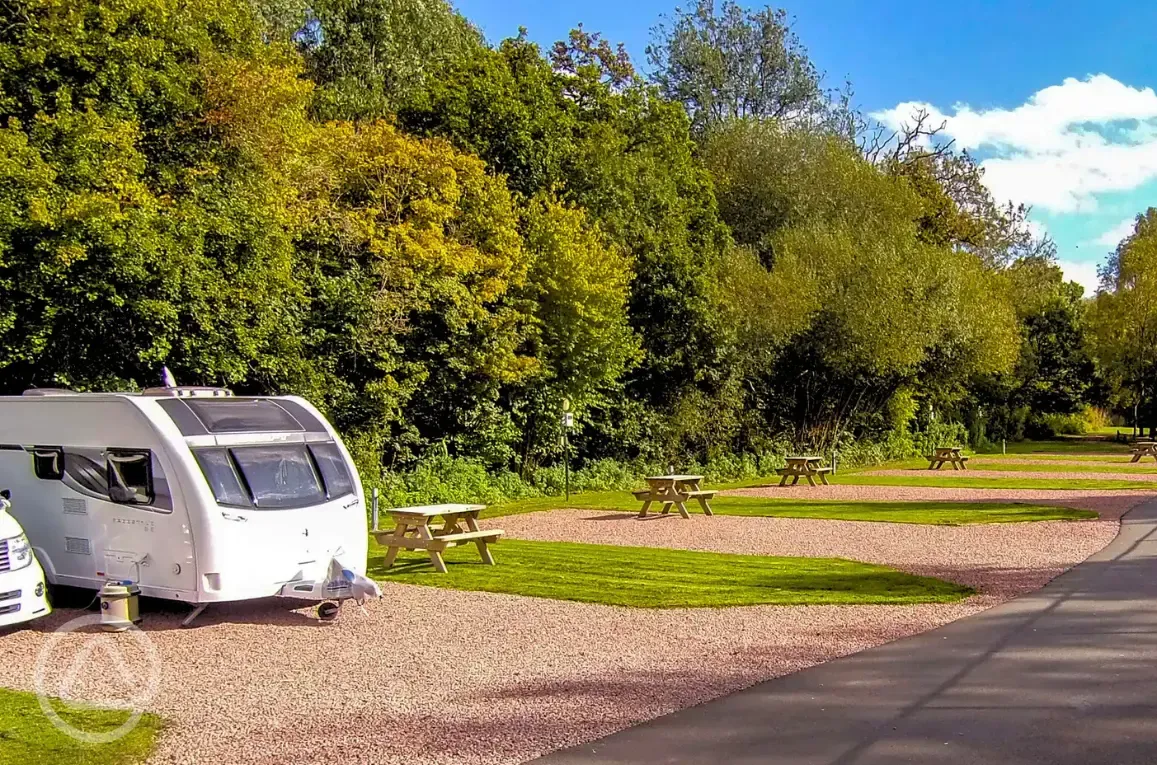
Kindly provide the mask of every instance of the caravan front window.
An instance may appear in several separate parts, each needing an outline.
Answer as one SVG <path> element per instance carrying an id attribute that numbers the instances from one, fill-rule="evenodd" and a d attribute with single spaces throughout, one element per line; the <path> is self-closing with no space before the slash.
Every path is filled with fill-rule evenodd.
<path id="1" fill-rule="evenodd" d="M 277 509 L 301 507 L 325 503 L 326 494 L 307 448 L 302 444 L 269 445 L 236 447 L 230 450 L 253 499 L 255 506 L 260 509 Z"/>
<path id="2" fill-rule="evenodd" d="M 354 493 L 354 485 L 341 452 L 336 443 L 331 442 L 310 445 L 310 449 L 324 480 L 326 492 L 330 500 Z"/>
<path id="3" fill-rule="evenodd" d="M 251 504 L 241 485 L 228 453 L 224 448 L 194 449 L 194 455 L 214 494 L 216 501 L 221 505 L 250 508 Z"/>

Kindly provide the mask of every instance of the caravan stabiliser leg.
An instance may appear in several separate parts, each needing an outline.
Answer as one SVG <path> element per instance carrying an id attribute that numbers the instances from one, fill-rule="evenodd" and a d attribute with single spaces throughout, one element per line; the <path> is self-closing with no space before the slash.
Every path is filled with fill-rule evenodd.
<path id="1" fill-rule="evenodd" d="M 181 623 L 182 628 L 191 626 L 192 622 L 207 609 L 208 604 L 199 604 L 194 609 Z"/>

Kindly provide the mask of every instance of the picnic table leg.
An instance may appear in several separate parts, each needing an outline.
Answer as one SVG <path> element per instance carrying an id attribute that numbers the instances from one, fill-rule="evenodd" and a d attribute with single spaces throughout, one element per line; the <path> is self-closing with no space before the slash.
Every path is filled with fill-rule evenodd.
<path id="1" fill-rule="evenodd" d="M 814 478 L 812 474 L 809 473 L 805 476 L 810 486 L 815 487 L 816 485 Z"/>
<path id="2" fill-rule="evenodd" d="M 433 549 L 427 549 L 428 554 L 436 570 L 440 573 L 447 573 L 447 568 L 441 553 L 441 551 Z M 434 537 L 428 526 L 420 526 L 418 530 L 420 538 L 429 541 L 433 541 Z"/>
<path id="3" fill-rule="evenodd" d="M 652 504 L 652 500 L 648 499 L 644 503 L 640 511 L 637 516 L 639 518 L 646 518 L 649 509 L 651 504 Z"/>
<path id="4" fill-rule="evenodd" d="M 1139 462 L 1143 454 L 1139 452 L 1134 454 L 1130 462 L 1133 463 Z M 1157 457 L 1154 458 L 1157 459 Z"/>
<path id="5" fill-rule="evenodd" d="M 668 501 L 664 501 L 661 513 L 663 515 L 667 515 L 671 508 L 673 503 Z"/>
<path id="6" fill-rule="evenodd" d="M 677 501 L 675 504 L 678 509 L 681 516 L 685 519 L 690 519 L 689 513 L 685 505 L 682 501 Z"/>
<path id="7" fill-rule="evenodd" d="M 390 568 L 394 563 L 400 547 L 391 545 L 388 548 L 384 563 L 385 568 Z M 406 524 L 399 523 L 395 528 L 392 539 L 400 539 L 404 538 L 408 527 Z"/>
<path id="8" fill-rule="evenodd" d="M 959 460 L 960 464 L 960 469 L 963 470 L 967 470 L 967 466 L 966 462 L 962 459 Z"/>
<path id="9" fill-rule="evenodd" d="M 785 486 L 787 481 L 790 476 L 786 473 L 784 473 L 781 478 L 779 485 L 781 487 Z"/>
<path id="10" fill-rule="evenodd" d="M 957 460 L 953 459 L 952 464 L 953 470 L 959 470 L 960 468 Z"/>
<path id="11" fill-rule="evenodd" d="M 697 498 L 700 503 L 706 516 L 713 516 L 713 512 L 708 502 L 705 498 Z"/>
<path id="12" fill-rule="evenodd" d="M 477 539 L 475 542 L 481 558 L 485 564 L 493 566 L 495 562 L 489 550 L 487 541 L 483 539 Z M 480 531 L 475 514 L 467 514 L 464 518 L 468 531 L 472 532 L 476 532 Z"/>
<path id="13" fill-rule="evenodd" d="M 829 485 L 829 482 L 827 478 L 827 474 L 825 473 L 820 473 L 819 476 L 822 484 L 825 485 Z"/>
<path id="14" fill-rule="evenodd" d="M 793 478 L 792 484 L 793 486 L 798 484 L 800 477 L 800 475 L 796 474 Z"/>

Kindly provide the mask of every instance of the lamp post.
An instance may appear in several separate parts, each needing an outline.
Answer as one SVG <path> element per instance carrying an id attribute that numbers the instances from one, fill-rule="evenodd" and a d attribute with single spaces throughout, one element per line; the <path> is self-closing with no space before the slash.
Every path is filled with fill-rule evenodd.
<path id="1" fill-rule="evenodd" d="M 562 412 L 561 423 L 563 428 L 562 437 L 562 443 L 564 455 L 564 466 L 565 498 L 569 503 L 569 432 L 573 427 L 573 414 L 571 411 L 571 401 L 567 398 L 562 399 Z"/>

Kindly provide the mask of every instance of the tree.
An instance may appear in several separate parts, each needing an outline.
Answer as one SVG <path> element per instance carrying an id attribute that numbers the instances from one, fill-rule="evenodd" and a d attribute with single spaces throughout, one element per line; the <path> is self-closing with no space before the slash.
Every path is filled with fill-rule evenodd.
<path id="1" fill-rule="evenodd" d="M 625 61 L 594 36 L 576 29 L 568 42 L 553 48 L 554 68 L 535 45 L 522 38 L 505 40 L 498 49 L 450 67 L 431 83 L 428 93 L 399 115 L 403 125 L 419 134 L 446 137 L 462 149 L 476 152 L 495 170 L 504 174 L 511 189 L 527 198 L 551 193 L 570 206 L 582 208 L 608 241 L 627 256 L 634 270 L 628 305 L 630 323 L 640 340 L 644 355 L 626 381 L 624 396 L 636 398 L 652 411 L 668 412 L 693 389 L 717 392 L 728 372 L 719 366 L 721 338 L 709 300 L 711 269 L 728 244 L 728 234 L 717 214 L 709 176 L 695 160 L 686 116 L 680 105 L 663 100 L 653 88 L 629 77 Z M 639 444 L 591 436 L 592 449 L 617 449 L 616 456 L 629 456 Z M 605 412 L 590 412 L 591 422 L 623 419 Z M 629 408 L 625 398 L 606 406 Z"/>
<path id="2" fill-rule="evenodd" d="M 927 111 L 918 111 L 899 130 L 888 132 L 878 126 L 875 132 L 863 140 L 862 149 L 868 160 L 893 175 L 905 179 L 921 197 L 924 209 L 920 219 L 921 238 L 935 245 L 964 249 L 977 255 L 989 268 L 1003 268 L 1022 258 L 1055 256 L 1055 246 L 1049 238 L 1035 235 L 1028 223 L 1029 207 L 1010 202 L 1000 205 L 983 182 L 983 170 L 967 152 L 954 152 L 953 141 L 940 140 L 945 124 L 930 124 Z"/>
<path id="3" fill-rule="evenodd" d="M 697 0 L 689 10 L 676 9 L 673 18 L 665 19 L 652 30 L 652 41 L 646 50 L 652 78 L 666 98 L 683 104 L 692 118 L 697 135 L 728 120 L 750 117 L 775 119 L 798 124 L 826 123 L 832 118 L 833 103 L 822 87 L 821 79 L 801 42 L 790 27 L 785 11 L 767 7 L 754 13 L 729 0 L 717 6 L 714 0 Z"/>
<path id="4" fill-rule="evenodd" d="M 1143 214 L 1138 216 L 1132 233 L 1122 240 L 1101 271 L 1102 290 L 1098 292 L 1090 320 L 1095 330 L 1096 355 L 1117 388 L 1128 392 L 1138 408 L 1142 425 L 1148 426 L 1152 435 L 1157 424 L 1157 392 L 1152 381 L 1157 370 L 1157 208 L 1150 208 Z"/>
<path id="5" fill-rule="evenodd" d="M 116 388 L 151 382 L 164 361 L 182 378 L 230 384 L 286 378 L 299 366 L 297 327 L 299 293 L 293 280 L 293 249 L 284 214 L 291 191 L 252 171 L 244 155 L 217 139 L 210 82 L 240 59 L 277 67 L 288 51 L 264 42 L 260 25 L 249 7 L 207 2 L 22 0 L 0 8 L 0 166 L 4 200 L 0 205 L 0 345 L 7 392 L 34 385 Z"/>
<path id="6" fill-rule="evenodd" d="M 922 200 L 907 183 L 864 159 L 855 148 L 836 136 L 751 118 L 722 125 L 707 138 L 701 154 L 714 176 L 721 212 L 739 243 L 752 248 L 757 258 L 733 257 L 721 282 L 746 285 L 734 293 L 748 311 L 761 311 L 758 323 L 726 309 L 719 312 L 737 324 L 740 338 L 752 332 L 761 342 L 737 342 L 740 357 L 731 363 L 747 377 L 748 406 L 763 410 L 764 430 L 792 429 L 800 439 L 828 445 L 845 430 L 867 435 L 887 428 L 889 422 L 878 416 L 895 396 L 1012 367 L 1017 340 L 1011 306 L 995 278 L 972 253 L 951 251 L 921 239 Z"/>
<path id="7" fill-rule="evenodd" d="M 627 254 L 615 244 L 581 210 L 542 195 L 531 202 L 524 214 L 525 243 L 533 258 L 526 291 L 535 306 L 536 327 L 534 343 L 540 371 L 516 396 L 523 441 L 521 463 L 528 468 L 547 456 L 555 456 L 561 431 L 559 416 L 563 399 L 569 400 L 573 410 L 581 420 L 592 408 L 605 407 L 621 390 L 621 379 L 640 359 L 639 341 L 628 320 L 628 302 L 633 267 Z"/>
<path id="8" fill-rule="evenodd" d="M 304 5 L 304 14 L 291 35 L 303 52 L 312 79 L 319 85 L 315 106 L 318 115 L 328 119 L 370 119 L 388 116 L 417 97 L 440 67 L 477 53 L 485 46 L 481 34 L 445 0 L 307 0 L 287 0 L 292 5 Z M 283 29 L 288 25 L 275 19 L 288 15 L 284 10 L 279 14 L 270 14 Z"/>

